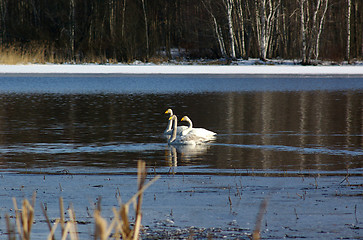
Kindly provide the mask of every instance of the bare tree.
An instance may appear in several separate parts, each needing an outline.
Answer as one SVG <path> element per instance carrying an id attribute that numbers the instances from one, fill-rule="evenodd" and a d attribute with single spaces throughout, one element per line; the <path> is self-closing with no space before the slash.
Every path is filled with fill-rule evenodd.
<path id="1" fill-rule="evenodd" d="M 319 56 L 319 52 L 320 42 L 321 34 L 323 27 L 324 19 L 327 11 L 328 3 L 329 0 L 325 0 L 324 8 L 321 16 L 317 30 L 317 35 L 315 41 L 315 60 L 317 60 Z"/>
<path id="2" fill-rule="evenodd" d="M 259 45 L 260 59 L 265 61 L 267 58 L 267 54 L 269 49 L 270 41 L 272 37 L 272 31 L 275 23 L 277 10 L 282 0 L 275 1 L 269 0 L 256 0 L 256 21 L 257 33 Z"/>
<path id="3" fill-rule="evenodd" d="M 35 48 L 37 44 L 44 44 L 45 51 L 54 53 L 53 57 L 59 61 L 84 61 L 103 60 L 131 61 L 137 58 L 147 60 L 160 49 L 166 49 L 169 58 L 171 48 L 190 49 L 190 57 L 214 56 L 216 49 L 218 55 L 225 57 L 258 57 L 262 59 L 277 57 L 295 59 L 300 57 L 305 64 L 328 57 L 338 60 L 358 58 L 362 60 L 363 22 L 363 0 L 299 0 L 295 1 L 283 0 L 201 0 L 197 1 L 173 0 L 139 0 L 135 1 L 123 0 L 91 0 L 85 1 L 75 0 L 53 1 L 27 0 L 0 0 L 0 44 L 4 47 L 13 45 L 29 52 L 27 48 Z"/>
<path id="4" fill-rule="evenodd" d="M 234 1 L 232 0 L 225 0 L 223 1 L 226 8 L 228 21 L 228 26 L 230 38 L 231 52 L 230 54 L 232 58 L 236 58 L 235 43 L 235 36 L 233 26 L 232 16 L 234 4 Z"/>
<path id="5" fill-rule="evenodd" d="M 122 15 L 122 19 L 121 32 L 121 36 L 124 37 L 125 20 L 126 4 L 126 0 L 123 0 L 123 4 Z"/>
<path id="6" fill-rule="evenodd" d="M 70 57 L 74 62 L 75 58 L 75 4 L 74 0 L 70 0 L 69 18 L 70 24 L 70 39 L 71 55 Z"/>
<path id="7" fill-rule="evenodd" d="M 7 0 L 0 0 L 0 12 L 1 16 L 0 21 L 0 27 L 1 31 L 0 36 L 0 45 L 2 45 L 5 37 L 6 35 L 6 24 L 7 6 Z"/>
<path id="8" fill-rule="evenodd" d="M 329 0 L 317 0 L 316 3 L 315 8 L 311 7 L 310 8 L 311 0 L 300 0 L 301 27 L 302 43 L 302 64 L 310 64 L 313 52 L 315 55 L 315 59 L 317 59 L 319 55 L 319 43 L 323 26 L 324 20 L 327 10 Z"/>
<path id="9" fill-rule="evenodd" d="M 301 50 L 302 54 L 302 62 L 305 63 L 306 63 L 307 59 L 307 42 L 306 44 L 307 38 L 307 29 L 305 19 L 305 9 L 304 4 L 306 0 L 300 0 L 300 10 L 301 22 L 300 26 L 301 30 L 301 36 L 302 46 Z"/>
<path id="10" fill-rule="evenodd" d="M 216 35 L 219 47 L 222 57 L 226 57 L 227 56 L 225 46 L 222 32 L 220 27 L 213 12 L 212 11 L 210 0 L 202 0 L 202 2 L 205 8 L 211 17 L 213 22 L 214 30 L 214 31 Z"/>
<path id="11" fill-rule="evenodd" d="M 148 60 L 149 56 L 149 41 L 148 24 L 148 20 L 146 10 L 145 0 L 141 0 L 143 9 L 144 20 L 145 24 L 145 32 L 146 48 L 146 57 Z"/>
<path id="12" fill-rule="evenodd" d="M 239 47 L 239 51 L 242 57 L 247 57 L 245 47 L 245 27 L 243 11 L 242 6 L 242 0 L 236 0 L 237 7 L 236 8 L 239 30 L 238 31 L 238 38 L 237 36 Z"/>
<path id="13" fill-rule="evenodd" d="M 112 40 L 114 39 L 115 31 L 115 22 L 116 24 L 115 17 L 116 19 L 115 12 L 115 4 L 114 0 L 109 0 L 108 5 L 109 3 L 109 24 L 110 32 L 110 36 Z"/>
<path id="14" fill-rule="evenodd" d="M 351 24 L 351 0 L 347 0 L 347 12 L 346 16 L 347 22 L 347 37 L 346 54 L 346 58 L 349 63 L 350 61 L 350 46 L 351 30 L 350 26 Z"/>

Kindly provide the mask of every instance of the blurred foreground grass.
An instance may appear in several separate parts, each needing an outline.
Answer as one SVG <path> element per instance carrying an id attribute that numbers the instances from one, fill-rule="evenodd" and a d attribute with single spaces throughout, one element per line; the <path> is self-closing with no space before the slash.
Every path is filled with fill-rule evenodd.
<path id="1" fill-rule="evenodd" d="M 98 239 L 102 240 L 109 239 L 126 239 L 124 240 L 138 239 L 141 225 L 142 214 L 141 209 L 144 191 L 154 182 L 160 177 L 158 176 L 154 177 L 151 181 L 145 183 L 147 174 L 145 161 L 138 161 L 138 191 L 129 201 L 117 208 L 113 208 L 114 218 L 109 224 L 101 215 L 100 200 L 98 203 L 93 215 L 94 221 L 94 239 Z M 14 240 L 18 238 L 22 240 L 31 240 L 31 233 L 34 217 L 34 209 L 36 198 L 35 192 L 30 203 L 26 198 L 22 202 L 21 208 L 18 208 L 17 202 L 15 198 L 13 198 L 13 202 L 15 211 L 15 223 L 12 223 L 11 218 L 7 213 L 5 217 L 7 228 L 8 240 Z M 48 217 L 47 212 L 42 203 L 41 207 L 49 229 L 48 239 L 51 240 L 55 239 L 56 228 L 60 225 L 61 229 L 61 240 L 65 239 L 78 240 L 77 225 L 76 215 L 73 207 L 68 208 L 69 219 L 66 219 L 64 215 L 63 199 L 59 198 L 60 217 L 54 220 L 54 224 Z M 129 212 L 131 203 L 134 205 L 135 213 L 135 221 L 132 225 L 129 220 Z"/>

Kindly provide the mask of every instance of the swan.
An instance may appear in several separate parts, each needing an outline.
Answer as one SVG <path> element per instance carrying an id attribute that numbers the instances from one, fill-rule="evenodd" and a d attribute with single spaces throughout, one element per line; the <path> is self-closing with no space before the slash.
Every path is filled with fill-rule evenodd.
<path id="1" fill-rule="evenodd" d="M 164 135 L 168 136 L 171 135 L 172 131 L 172 123 L 171 116 L 173 116 L 174 115 L 172 109 L 171 110 L 170 108 L 166 110 L 164 114 L 170 114 L 169 117 L 168 123 L 166 128 L 164 132 Z M 177 129 L 177 135 L 180 135 L 182 131 L 187 129 L 187 126 L 178 126 Z"/>
<path id="2" fill-rule="evenodd" d="M 202 138 L 211 139 L 215 138 L 216 133 L 206 129 L 202 128 L 193 128 L 193 125 L 191 120 L 188 116 L 184 116 L 181 120 L 181 121 L 185 121 L 189 124 L 187 128 L 182 131 L 181 135 L 193 134 L 194 135 Z"/>
<path id="3" fill-rule="evenodd" d="M 170 137 L 168 141 L 168 144 L 175 145 L 180 145 L 193 144 L 191 145 L 202 144 L 212 139 L 208 138 L 210 139 L 204 137 L 193 134 L 193 132 L 191 132 L 184 134 L 177 134 L 177 117 L 176 115 L 172 115 L 169 119 L 170 120 L 173 122 L 172 127 L 172 132 Z"/>

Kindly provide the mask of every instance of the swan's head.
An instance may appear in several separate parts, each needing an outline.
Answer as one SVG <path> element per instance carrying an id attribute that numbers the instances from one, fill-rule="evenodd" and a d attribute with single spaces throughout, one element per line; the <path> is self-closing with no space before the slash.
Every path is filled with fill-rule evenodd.
<path id="1" fill-rule="evenodd" d="M 173 120 L 177 118 L 176 115 L 171 115 L 169 118 L 169 120 Z"/>
<path id="2" fill-rule="evenodd" d="M 170 108 L 166 110 L 164 114 L 170 114 L 170 116 L 174 114 L 173 113 L 172 108 L 171 110 Z"/>
<path id="3" fill-rule="evenodd" d="M 190 118 L 188 116 L 185 116 L 180 120 L 183 121 L 191 122 Z"/>

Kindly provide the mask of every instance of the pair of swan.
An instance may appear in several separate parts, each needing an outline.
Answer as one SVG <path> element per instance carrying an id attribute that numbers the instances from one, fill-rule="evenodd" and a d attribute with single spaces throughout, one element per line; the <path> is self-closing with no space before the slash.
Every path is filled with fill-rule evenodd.
<path id="1" fill-rule="evenodd" d="M 169 114 L 169 118 L 167 127 L 165 131 L 164 130 L 164 135 L 168 136 L 172 135 L 173 128 L 172 130 L 172 128 L 173 120 L 169 119 L 174 115 L 172 109 L 167 109 L 165 112 L 165 114 Z M 185 126 L 177 126 L 177 135 L 179 135 L 185 130 L 189 127 Z"/>
<path id="2" fill-rule="evenodd" d="M 200 144 L 214 139 L 216 134 L 209 130 L 202 128 L 193 128 L 192 122 L 188 116 L 185 116 L 180 120 L 188 122 L 189 126 L 177 126 L 177 116 L 173 114 L 172 110 L 168 109 L 164 114 L 170 114 L 169 120 L 167 128 L 164 133 L 166 135 L 170 135 L 168 142 L 170 144 Z"/>

